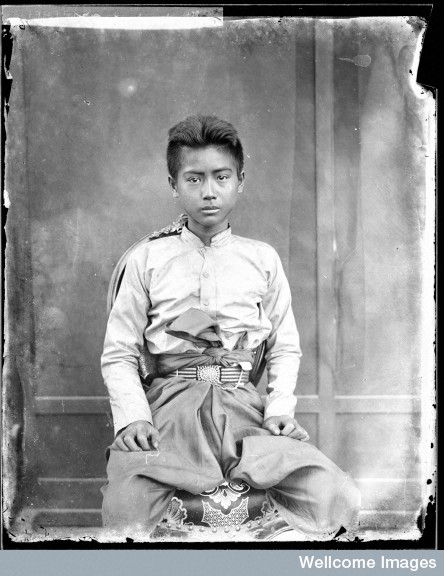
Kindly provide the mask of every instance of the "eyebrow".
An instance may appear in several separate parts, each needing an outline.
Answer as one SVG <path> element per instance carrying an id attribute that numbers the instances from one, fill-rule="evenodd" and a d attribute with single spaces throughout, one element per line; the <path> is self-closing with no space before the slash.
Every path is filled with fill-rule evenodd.
<path id="1" fill-rule="evenodd" d="M 184 175 L 189 174 L 196 174 L 200 175 L 204 174 L 204 172 L 197 170 L 196 170 L 191 169 L 187 170 L 183 173 Z M 232 168 L 227 167 L 223 167 L 212 171 L 214 173 L 226 171 L 233 172 Z"/>

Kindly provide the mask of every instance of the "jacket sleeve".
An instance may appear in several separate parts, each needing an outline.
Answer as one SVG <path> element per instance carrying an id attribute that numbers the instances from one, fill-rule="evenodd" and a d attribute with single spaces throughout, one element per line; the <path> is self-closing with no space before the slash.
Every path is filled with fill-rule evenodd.
<path id="1" fill-rule="evenodd" d="M 299 337 L 291 304 L 291 295 L 290 288 L 279 257 L 273 249 L 274 258 L 270 266 L 268 292 L 262 302 L 265 314 L 271 323 L 272 327 L 270 334 L 267 340 L 267 349 L 265 357 L 267 363 L 268 381 L 264 418 L 285 415 L 293 416 L 297 400 L 294 394 L 302 353 L 301 353 Z"/>
<path id="2" fill-rule="evenodd" d="M 144 332 L 148 322 L 148 314 L 150 307 L 150 299 L 145 277 L 146 263 L 146 250 L 139 249 L 131 254 L 127 262 L 122 282 L 108 320 L 103 353 L 101 359 L 102 374 L 109 393 L 115 433 L 137 420 L 144 420 L 152 423 L 152 415 L 140 379 L 138 371 L 138 360 L 144 344 Z"/>

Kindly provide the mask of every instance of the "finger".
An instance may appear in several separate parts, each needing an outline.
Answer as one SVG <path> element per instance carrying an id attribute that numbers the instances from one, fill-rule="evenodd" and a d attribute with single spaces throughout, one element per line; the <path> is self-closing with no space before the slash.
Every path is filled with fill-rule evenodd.
<path id="1" fill-rule="evenodd" d="M 270 432 L 275 435 L 280 435 L 280 428 L 275 424 L 268 424 L 267 427 Z"/>
<path id="2" fill-rule="evenodd" d="M 158 449 L 160 439 L 160 435 L 157 429 L 156 428 L 152 428 L 150 436 L 150 439 L 151 443 L 155 449 Z"/>
<path id="3" fill-rule="evenodd" d="M 118 436 L 113 443 L 110 449 L 124 451 L 129 452 L 129 448 L 127 447 L 123 441 L 123 440 L 122 436 Z"/>
<path id="4" fill-rule="evenodd" d="M 146 433 L 142 432 L 138 432 L 137 437 L 137 441 L 142 450 L 148 451 L 150 448 Z"/>
<path id="5" fill-rule="evenodd" d="M 302 430 L 297 437 L 297 439 L 301 441 L 305 441 L 309 440 L 309 436 L 308 433 L 304 430 Z"/>
<path id="6" fill-rule="evenodd" d="M 126 445 L 129 449 L 131 451 L 142 451 L 142 450 L 136 443 L 133 437 L 129 435 L 127 435 L 123 437 L 123 439 Z"/>
<path id="7" fill-rule="evenodd" d="M 297 439 L 302 441 L 306 441 L 310 438 L 306 430 L 301 427 L 300 427 L 296 429 L 289 435 L 291 438 Z"/>
<path id="8" fill-rule="evenodd" d="M 290 423 L 287 423 L 281 432 L 282 435 L 287 436 L 295 429 L 295 425 L 293 423 L 289 422 Z"/>

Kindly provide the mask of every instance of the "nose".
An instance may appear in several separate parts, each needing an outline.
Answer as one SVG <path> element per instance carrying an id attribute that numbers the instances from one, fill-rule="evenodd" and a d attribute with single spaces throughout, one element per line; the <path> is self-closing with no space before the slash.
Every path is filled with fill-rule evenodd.
<path id="1" fill-rule="evenodd" d="M 211 183 L 209 179 L 207 179 L 203 184 L 202 191 L 202 195 L 203 199 L 213 199 L 216 197 L 213 184 Z"/>

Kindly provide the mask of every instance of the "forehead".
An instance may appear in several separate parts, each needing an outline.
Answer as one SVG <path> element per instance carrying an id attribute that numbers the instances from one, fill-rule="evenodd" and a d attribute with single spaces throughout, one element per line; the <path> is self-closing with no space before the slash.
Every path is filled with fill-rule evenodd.
<path id="1" fill-rule="evenodd" d="M 178 172 L 201 171 L 214 171 L 229 168 L 234 171 L 236 171 L 237 167 L 235 162 L 231 155 L 224 149 L 213 146 L 206 146 L 208 147 L 196 148 L 181 148 L 181 164 Z"/>

